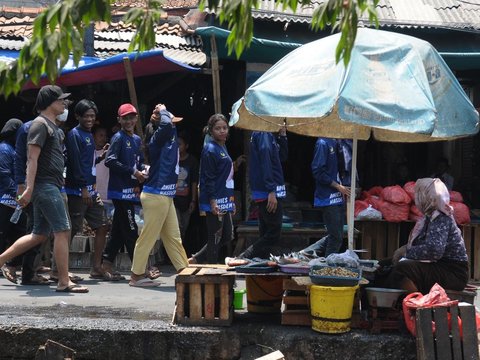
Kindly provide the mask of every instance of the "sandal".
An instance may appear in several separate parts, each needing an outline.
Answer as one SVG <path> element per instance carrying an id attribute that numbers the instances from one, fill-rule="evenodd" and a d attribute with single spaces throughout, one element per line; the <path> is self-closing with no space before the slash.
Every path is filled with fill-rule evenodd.
<path id="1" fill-rule="evenodd" d="M 50 282 L 47 278 L 40 275 L 33 275 L 35 276 L 30 279 L 23 279 L 22 277 L 21 285 L 49 285 L 50 283 Z"/>
<path id="2" fill-rule="evenodd" d="M 77 283 L 82 281 L 85 280 L 81 277 L 71 273 L 69 273 L 69 278 L 71 282 Z M 58 282 L 58 275 L 55 275 L 51 274 L 49 280 L 54 282 Z"/>
<path id="3" fill-rule="evenodd" d="M 149 268 L 146 273 L 146 277 L 150 279 L 150 280 L 154 280 L 158 278 L 162 275 L 162 272 L 155 266 L 153 266 Z"/>
<path id="4" fill-rule="evenodd" d="M 4 277 L 9 281 L 15 284 L 17 284 L 17 281 L 16 268 L 11 266 L 5 265 L 1 267 L 1 270 Z"/>
<path id="5" fill-rule="evenodd" d="M 118 281 L 125 280 L 126 278 L 118 272 L 114 272 L 104 271 L 103 278 L 104 280 L 109 281 Z"/>

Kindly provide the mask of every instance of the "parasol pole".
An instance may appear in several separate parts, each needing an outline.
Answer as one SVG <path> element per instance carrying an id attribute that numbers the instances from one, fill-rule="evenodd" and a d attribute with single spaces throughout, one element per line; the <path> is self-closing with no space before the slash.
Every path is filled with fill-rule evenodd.
<path id="1" fill-rule="evenodd" d="M 357 169 L 356 171 L 357 151 L 357 138 L 356 133 L 353 138 L 352 162 L 351 181 L 351 195 L 349 199 L 348 198 L 347 211 L 348 237 L 348 248 L 353 251 L 354 248 L 354 213 L 355 197 L 356 181 L 356 177 Z"/>

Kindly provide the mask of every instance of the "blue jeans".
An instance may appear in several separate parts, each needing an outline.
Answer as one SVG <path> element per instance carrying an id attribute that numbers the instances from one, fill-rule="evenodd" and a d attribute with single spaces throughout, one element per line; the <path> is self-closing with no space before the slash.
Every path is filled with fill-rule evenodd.
<path id="1" fill-rule="evenodd" d="M 333 253 L 338 253 L 343 243 L 343 229 L 345 221 L 344 205 L 332 205 L 330 206 L 321 207 L 323 218 L 327 231 L 327 235 L 302 251 L 308 251 L 314 250 L 320 255 L 327 256 Z"/>
<path id="2" fill-rule="evenodd" d="M 59 188 L 55 185 L 51 184 L 42 183 L 40 184 L 35 184 L 34 190 L 32 195 L 33 213 L 34 222 L 32 234 L 48 236 L 51 232 L 55 233 L 70 230 L 70 223 L 65 205 L 65 202 Z"/>

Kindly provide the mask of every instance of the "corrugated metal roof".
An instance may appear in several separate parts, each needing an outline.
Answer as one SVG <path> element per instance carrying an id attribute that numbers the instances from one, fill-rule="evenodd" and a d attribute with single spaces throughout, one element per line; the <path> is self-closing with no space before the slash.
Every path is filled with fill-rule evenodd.
<path id="1" fill-rule="evenodd" d="M 172 58 L 177 61 L 193 66 L 202 66 L 206 61 L 206 57 L 202 50 L 202 43 L 201 38 L 195 35 L 185 33 L 178 24 L 164 23 L 156 27 L 156 44 L 158 49 L 169 50 Z M 102 58 L 127 51 L 131 37 L 135 32 L 121 21 L 109 24 L 103 23 L 97 23 L 95 27 L 94 38 L 94 55 Z M 4 14 L 0 13 L 0 49 L 7 50 L 20 50 L 23 46 L 25 42 L 32 34 L 34 16 L 23 14 L 9 12 Z"/>
<path id="2" fill-rule="evenodd" d="M 381 26 L 424 27 L 453 28 L 475 30 L 480 29 L 480 0 L 380 0 L 376 8 L 379 21 Z M 312 15 L 315 8 L 327 1 L 325 0 L 313 0 L 310 6 L 298 8 L 295 14 L 288 10 L 283 11 L 275 2 L 275 0 L 262 0 L 259 4 L 259 8 L 253 11 L 253 18 L 281 22 L 307 23 L 311 22 Z M 362 20 L 369 20 L 365 15 Z"/>

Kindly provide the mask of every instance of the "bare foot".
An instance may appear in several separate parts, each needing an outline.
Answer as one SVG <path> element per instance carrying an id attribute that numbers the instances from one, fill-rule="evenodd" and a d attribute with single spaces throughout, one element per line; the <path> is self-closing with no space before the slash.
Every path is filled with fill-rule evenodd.
<path id="1" fill-rule="evenodd" d="M 188 264 L 196 264 L 198 263 L 195 257 L 192 256 L 192 257 L 188 259 Z"/>

